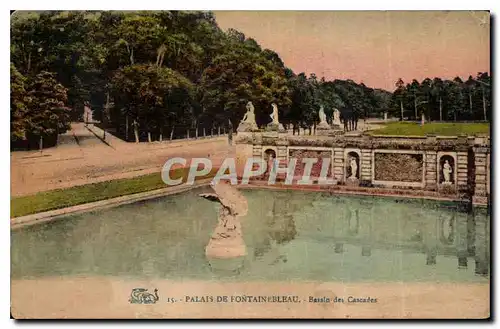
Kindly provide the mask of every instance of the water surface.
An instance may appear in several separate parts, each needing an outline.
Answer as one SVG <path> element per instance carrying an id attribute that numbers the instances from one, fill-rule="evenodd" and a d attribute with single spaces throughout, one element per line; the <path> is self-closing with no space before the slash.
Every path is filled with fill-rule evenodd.
<path id="1" fill-rule="evenodd" d="M 459 204 L 430 201 L 374 197 L 338 196 L 315 192 L 256 190 L 242 190 L 249 202 L 249 213 L 243 220 L 243 231 L 248 253 L 241 268 L 230 276 L 213 271 L 205 256 L 204 249 L 217 222 L 217 203 L 200 198 L 197 194 L 208 191 L 206 186 L 180 194 L 65 218 L 60 220 L 19 229 L 11 232 L 12 278 L 17 279 L 60 275 L 111 276 L 125 278 L 190 280 L 253 280 L 366 282 L 364 281 L 488 282 L 490 265 L 489 216 L 483 209 L 468 210 Z"/>

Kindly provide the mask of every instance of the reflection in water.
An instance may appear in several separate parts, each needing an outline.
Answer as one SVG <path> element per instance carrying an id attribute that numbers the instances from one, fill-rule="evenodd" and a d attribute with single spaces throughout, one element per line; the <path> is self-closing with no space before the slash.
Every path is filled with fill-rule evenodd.
<path id="1" fill-rule="evenodd" d="M 444 218 L 439 218 L 439 236 L 441 243 L 450 245 L 453 244 L 454 240 L 455 232 L 454 233 L 455 221 L 455 214 L 453 213 L 448 216 Z"/>
<path id="2" fill-rule="evenodd" d="M 244 237 L 248 252 L 244 266 L 235 272 L 228 261 L 217 268 L 226 268 L 235 280 L 308 280 L 331 281 L 482 281 L 489 279 L 490 256 L 489 251 L 489 213 L 479 208 L 467 213 L 460 204 L 429 201 L 370 197 L 337 196 L 314 192 L 244 190 L 249 204 L 249 213 L 242 221 Z M 197 197 L 202 190 L 198 189 L 177 195 L 72 217 L 60 221 L 29 227 L 12 232 L 12 278 L 64 275 L 107 275 L 125 277 L 185 279 L 217 279 L 224 275 L 212 271 L 203 251 L 217 220 L 217 206 L 207 208 L 207 203 Z"/>

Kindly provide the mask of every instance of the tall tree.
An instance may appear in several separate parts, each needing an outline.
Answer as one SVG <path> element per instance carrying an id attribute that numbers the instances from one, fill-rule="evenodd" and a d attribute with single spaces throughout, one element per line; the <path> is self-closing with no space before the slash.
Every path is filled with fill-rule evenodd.
<path id="1" fill-rule="evenodd" d="M 112 94 L 119 109 L 125 108 L 124 113 L 134 119 L 135 140 L 139 143 L 139 127 L 147 133 L 148 141 L 151 141 L 151 131 L 157 132 L 160 139 L 162 138 L 163 128 L 167 125 L 173 128 L 174 122 L 181 123 L 191 119 L 189 104 L 194 96 L 194 86 L 189 80 L 177 72 L 167 68 L 163 68 L 153 65 L 136 64 L 119 69 L 115 74 L 112 81 Z"/>
<path id="2" fill-rule="evenodd" d="M 488 74 L 487 72 L 481 73 L 483 72 L 479 72 L 477 75 L 476 81 L 481 85 L 481 89 L 483 109 L 484 120 L 486 121 L 491 115 L 490 110 L 491 112 L 491 78 Z"/>
<path id="3" fill-rule="evenodd" d="M 404 107 L 403 103 L 404 103 L 407 96 L 407 90 L 406 90 L 404 81 L 400 78 L 399 78 L 395 85 L 396 86 L 396 90 L 395 90 L 393 95 L 394 101 L 395 103 L 399 104 L 400 110 L 400 120 L 403 121 L 404 119 Z"/>
<path id="4" fill-rule="evenodd" d="M 54 73 L 42 71 L 34 77 L 30 83 L 28 95 L 31 100 L 27 115 L 29 118 L 26 130 L 31 134 L 39 138 L 40 143 L 39 145 L 40 149 L 43 148 L 43 138 L 57 136 L 57 134 L 66 132 L 70 127 L 70 109 L 66 107 L 67 95 L 67 89 L 59 83 L 57 81 Z"/>
<path id="5" fill-rule="evenodd" d="M 444 88 L 443 82 L 439 77 L 438 79 L 437 77 L 433 79 L 432 85 L 431 94 L 434 98 L 438 100 L 439 106 L 439 120 L 442 121 L 443 119 L 443 103 L 442 96 L 443 98 Z"/>
<path id="6" fill-rule="evenodd" d="M 11 117 L 11 141 L 23 140 L 26 139 L 26 133 L 28 123 L 27 110 L 28 112 L 29 99 L 25 88 L 26 82 L 26 78 L 22 74 L 18 72 L 14 65 L 11 63 L 10 69 L 11 79 L 11 97 L 10 101 Z"/>

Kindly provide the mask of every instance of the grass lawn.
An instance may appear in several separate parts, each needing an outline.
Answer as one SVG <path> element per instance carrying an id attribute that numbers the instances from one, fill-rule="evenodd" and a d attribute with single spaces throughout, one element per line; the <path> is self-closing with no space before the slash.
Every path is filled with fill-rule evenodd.
<path id="1" fill-rule="evenodd" d="M 367 132 L 371 135 L 399 135 L 408 136 L 412 135 L 417 136 L 424 136 L 427 134 L 433 134 L 441 136 L 457 136 L 462 134 L 471 135 L 490 135 L 490 123 L 439 123 L 437 122 L 427 123 L 422 126 L 418 123 L 414 122 L 392 122 L 386 124 L 385 127 Z"/>
<path id="2" fill-rule="evenodd" d="M 78 186 L 66 189 L 61 189 L 38 193 L 34 195 L 15 197 L 11 199 L 11 218 L 67 207 L 108 199 L 116 197 L 159 189 L 167 187 L 167 185 L 162 181 L 160 173 L 155 173 L 128 179 L 121 179 Z M 190 168 L 178 168 L 171 171 L 170 177 L 174 179 L 182 177 L 184 183 Z M 218 169 L 214 168 L 207 176 L 196 177 L 196 180 L 213 177 Z"/>

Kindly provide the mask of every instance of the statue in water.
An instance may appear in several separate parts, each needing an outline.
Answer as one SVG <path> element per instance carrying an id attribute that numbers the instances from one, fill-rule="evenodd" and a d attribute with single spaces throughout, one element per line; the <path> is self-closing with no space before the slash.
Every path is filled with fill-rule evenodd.
<path id="1" fill-rule="evenodd" d="M 208 200 L 220 203 L 217 228 L 216 227 L 206 248 L 206 256 L 210 258 L 234 258 L 246 255 L 246 247 L 242 237 L 241 224 L 240 219 L 248 214 L 248 204 L 246 198 L 236 188 L 225 182 L 212 182 L 211 187 L 215 193 L 204 193 L 199 195 Z"/>

